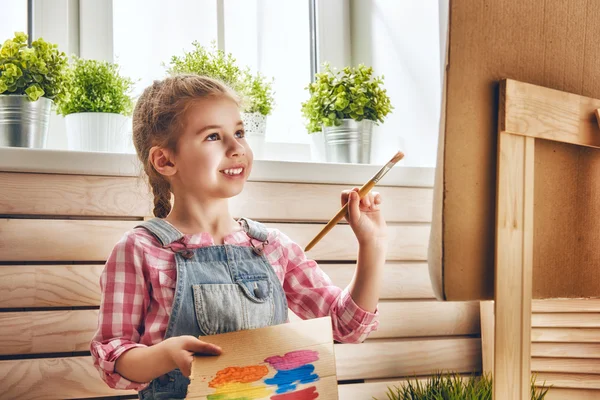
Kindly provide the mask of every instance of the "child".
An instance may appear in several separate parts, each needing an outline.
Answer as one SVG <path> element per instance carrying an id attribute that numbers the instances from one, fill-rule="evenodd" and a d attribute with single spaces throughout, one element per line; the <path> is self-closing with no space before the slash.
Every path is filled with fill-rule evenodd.
<path id="1" fill-rule="evenodd" d="M 197 338 L 203 336 L 284 323 L 288 321 L 288 307 L 303 319 L 332 316 L 334 339 L 341 342 L 361 342 L 377 327 L 376 310 L 387 243 L 385 222 L 379 209 L 381 196 L 372 192 L 360 201 L 356 189 L 342 192 L 342 205 L 349 201 L 348 221 L 359 242 L 358 262 L 353 280 L 345 290 L 335 287 L 314 261 L 307 259 L 301 248 L 281 232 L 248 219 L 234 220 L 228 211 L 228 199 L 240 193 L 251 171 L 253 155 L 245 139 L 236 94 L 219 82 L 205 77 L 181 75 L 154 82 L 139 98 L 133 116 L 133 135 L 137 153 L 144 167 L 154 194 L 154 218 L 127 232 L 116 245 L 108 259 L 100 280 L 102 295 L 97 332 L 91 343 L 91 352 L 103 379 L 113 388 L 138 390 L 140 399 L 185 398 L 193 355 L 219 355 L 222 349 Z"/>

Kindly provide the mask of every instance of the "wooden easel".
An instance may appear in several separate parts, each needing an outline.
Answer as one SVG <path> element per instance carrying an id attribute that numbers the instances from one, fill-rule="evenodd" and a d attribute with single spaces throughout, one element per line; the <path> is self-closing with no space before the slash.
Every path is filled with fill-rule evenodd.
<path id="1" fill-rule="evenodd" d="M 495 324 L 493 360 L 484 360 L 484 368 L 493 364 L 494 386 L 494 400 L 530 399 L 531 355 L 532 278 L 534 267 L 534 175 L 536 168 L 545 166 L 535 158 L 536 146 L 543 145 L 542 141 L 552 141 L 600 149 L 600 135 L 596 118 L 600 100 L 598 100 L 506 79 L 500 84 L 496 219 L 495 278 Z M 489 339 L 486 329 L 482 327 L 483 347 Z M 489 307 L 489 303 L 482 306 L 482 310 Z M 549 290 L 542 293 L 555 293 Z"/>

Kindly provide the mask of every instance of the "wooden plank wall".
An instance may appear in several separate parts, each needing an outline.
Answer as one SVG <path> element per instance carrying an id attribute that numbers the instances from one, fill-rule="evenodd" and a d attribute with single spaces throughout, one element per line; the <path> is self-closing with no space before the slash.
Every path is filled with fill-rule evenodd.
<path id="1" fill-rule="evenodd" d="M 551 386 L 545 400 L 583 400 L 600 399 L 600 299 L 549 299 L 547 300 L 533 300 L 532 309 L 531 353 L 531 369 L 538 385 Z M 494 310 L 493 301 L 481 302 L 483 366 L 484 371 L 491 373 L 493 369 L 494 329 Z"/>
<path id="2" fill-rule="evenodd" d="M 96 327 L 97 310 L 100 298 L 98 280 L 105 258 L 123 233 L 151 214 L 149 196 L 145 184 L 137 178 L 0 172 L 0 344 L 0 399 L 85 398 L 118 396 L 135 397 L 133 392 L 111 390 L 100 380 L 89 355 L 88 346 Z M 429 279 L 426 258 L 431 216 L 432 188 L 380 187 L 391 242 L 387 260 L 380 312 L 381 326 L 364 344 L 335 344 L 340 397 L 345 400 L 384 398 L 388 385 L 393 385 L 407 377 L 426 376 L 440 369 L 468 373 L 481 371 L 481 353 L 479 303 L 443 303 L 435 301 Z M 304 246 L 339 207 L 339 193 L 345 186 L 286 183 L 249 182 L 243 195 L 232 201 L 234 215 L 250 217 L 281 229 L 300 244 Z M 339 286 L 350 283 L 358 246 L 348 225 L 339 225 L 309 253 Z"/>

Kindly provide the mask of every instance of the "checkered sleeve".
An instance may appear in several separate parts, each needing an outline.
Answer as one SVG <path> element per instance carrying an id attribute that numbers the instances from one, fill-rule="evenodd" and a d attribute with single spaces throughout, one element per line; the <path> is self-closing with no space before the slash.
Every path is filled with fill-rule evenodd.
<path id="1" fill-rule="evenodd" d="M 115 246 L 106 263 L 100 278 L 100 285 L 102 294 L 98 319 L 98 329 L 90 345 L 90 349 L 95 365 L 104 381 L 112 388 L 142 390 L 148 383 L 138 383 L 127 380 L 115 371 L 115 364 L 118 357 L 131 348 L 146 346 L 139 343 L 143 324 L 144 315 L 150 300 L 147 284 L 143 275 L 144 250 L 133 231 L 125 234 L 121 240 Z"/>
<path id="2" fill-rule="evenodd" d="M 282 232 L 274 232 L 276 245 L 281 249 L 281 263 L 285 268 L 285 276 L 283 284 L 290 309 L 303 319 L 331 316 L 334 339 L 343 343 L 358 343 L 364 341 L 371 332 L 377 329 L 378 323 L 378 312 L 373 313 L 363 310 L 355 303 L 347 289 L 342 289 L 334 285 L 331 280 L 315 261 L 308 258 L 299 245 L 294 242 Z"/>

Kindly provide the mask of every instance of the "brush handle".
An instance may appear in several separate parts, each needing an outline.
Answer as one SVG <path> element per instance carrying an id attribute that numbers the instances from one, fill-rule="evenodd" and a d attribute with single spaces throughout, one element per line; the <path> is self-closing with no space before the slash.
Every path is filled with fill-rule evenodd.
<path id="1" fill-rule="evenodd" d="M 326 235 L 348 212 L 348 201 L 338 212 L 322 229 L 308 245 L 306 246 L 305 251 L 308 251 Z M 375 186 L 376 182 L 374 180 L 370 180 L 359 189 L 358 193 L 361 200 L 365 195 L 369 193 L 371 189 Z"/>

